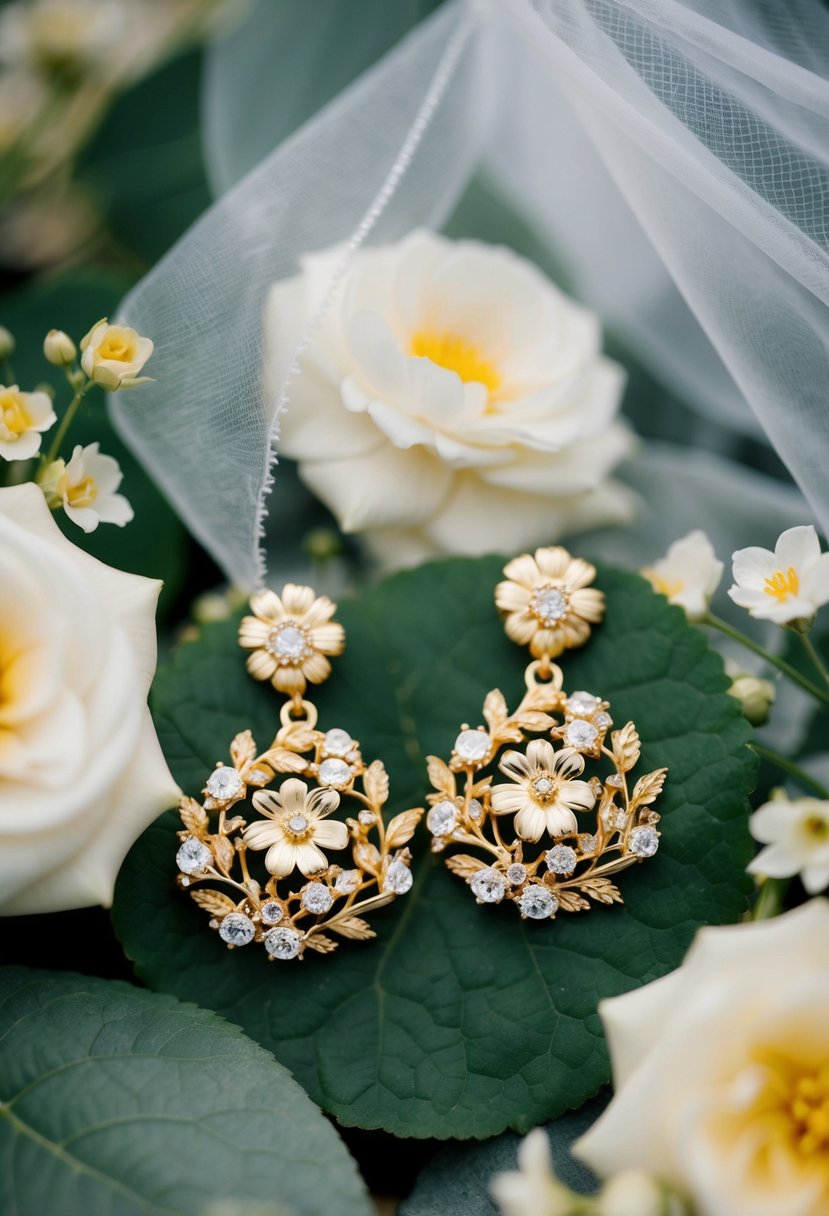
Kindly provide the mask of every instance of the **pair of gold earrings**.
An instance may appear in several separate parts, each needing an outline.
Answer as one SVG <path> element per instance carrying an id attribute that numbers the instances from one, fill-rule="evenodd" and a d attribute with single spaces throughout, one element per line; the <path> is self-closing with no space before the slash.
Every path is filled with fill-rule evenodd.
<path id="1" fill-rule="evenodd" d="M 364 761 L 361 744 L 340 726 L 319 730 L 317 709 L 306 697 L 308 686 L 322 684 L 332 672 L 329 659 L 343 652 L 346 632 L 333 618 L 337 606 L 308 587 L 287 584 L 279 597 L 267 589 L 254 595 L 238 632 L 250 675 L 286 695 L 276 736 L 261 753 L 249 730 L 238 734 L 230 745 L 230 763 L 219 762 L 206 781 L 204 800 L 182 799 L 178 882 L 210 917 L 210 925 L 231 949 L 261 942 L 270 960 L 301 958 L 307 949 L 328 954 L 342 940 L 375 937 L 365 915 L 409 891 L 412 885 L 410 841 L 425 811 L 421 806 L 384 818 L 390 783 L 382 760 Z M 667 776 L 664 768 L 630 780 L 641 751 L 633 722 L 614 730 L 608 702 L 586 691 L 565 692 L 557 656 L 585 643 L 604 614 L 604 595 L 592 585 L 596 568 L 558 546 L 519 556 L 507 564 L 494 596 L 509 638 L 530 650 L 523 700 L 512 714 L 500 690 L 490 691 L 483 705 L 484 726 L 461 725 L 448 762 L 429 756 L 426 824 L 436 854 L 459 844 L 473 851 L 448 856 L 446 866 L 466 881 L 479 905 L 512 902 L 523 919 L 543 920 L 623 900 L 611 875 L 657 853 L 659 816 L 652 808 Z M 248 796 L 258 817 L 250 822 L 232 812 Z M 264 852 L 261 880 L 250 872 L 251 855 Z M 588 761 L 603 774 L 585 777 Z M 350 818 L 339 818 L 345 805 L 354 810 Z"/>

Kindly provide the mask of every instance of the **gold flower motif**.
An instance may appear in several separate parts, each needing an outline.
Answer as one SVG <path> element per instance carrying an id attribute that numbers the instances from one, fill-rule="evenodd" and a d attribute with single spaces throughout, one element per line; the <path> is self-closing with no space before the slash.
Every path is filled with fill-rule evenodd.
<path id="1" fill-rule="evenodd" d="M 537 548 L 534 555 L 524 554 L 510 561 L 504 570 L 507 580 L 498 584 L 495 594 L 496 605 L 504 618 L 507 635 L 519 645 L 528 645 L 535 658 L 554 658 L 567 649 L 584 644 L 590 635 L 591 625 L 600 622 L 604 612 L 604 594 L 590 585 L 596 576 L 595 566 L 581 559 L 574 558 L 562 547 Z"/>
<path id="2" fill-rule="evenodd" d="M 252 822 L 244 831 L 244 840 L 248 847 L 256 851 L 267 850 L 264 867 L 277 878 L 284 878 L 297 867 L 307 877 L 326 869 L 329 863 L 318 845 L 331 849 L 344 849 L 348 841 L 348 830 L 344 822 L 325 819 L 340 806 L 339 794 L 331 788 L 318 788 L 309 793 L 306 783 L 296 778 L 288 778 L 278 791 L 258 791 L 253 797 L 253 806 L 268 819 Z"/>
<path id="3" fill-rule="evenodd" d="M 579 829 L 574 811 L 588 811 L 595 804 L 595 796 L 590 783 L 573 779 L 584 771 L 584 758 L 572 749 L 563 749 L 556 753 L 552 744 L 545 739 L 535 739 L 528 744 L 526 754 L 512 750 L 505 753 L 499 765 L 500 770 L 510 779 L 510 783 L 493 786 L 491 793 L 491 808 L 496 815 L 515 814 L 514 829 L 523 840 L 537 842 L 546 830 L 552 838 L 574 833 Z"/>
<path id="4" fill-rule="evenodd" d="M 339 655 L 345 647 L 345 632 L 340 624 L 331 620 L 337 606 L 325 596 L 317 597 L 311 587 L 286 584 L 280 597 L 270 590 L 261 591 L 251 596 L 250 605 L 253 615 L 244 617 L 240 625 L 239 642 L 242 647 L 252 651 L 246 662 L 248 672 L 257 680 L 269 680 L 278 691 L 294 697 L 302 697 L 308 683 L 321 684 L 330 676 L 331 667 L 327 657 Z"/>

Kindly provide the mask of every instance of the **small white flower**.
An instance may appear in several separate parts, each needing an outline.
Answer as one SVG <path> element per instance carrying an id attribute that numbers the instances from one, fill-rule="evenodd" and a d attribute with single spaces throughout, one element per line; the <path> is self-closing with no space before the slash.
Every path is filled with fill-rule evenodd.
<path id="1" fill-rule="evenodd" d="M 151 339 L 141 336 L 132 328 L 110 324 L 104 319 L 97 323 L 81 341 L 80 346 L 82 352 L 81 363 L 83 370 L 93 381 L 109 391 L 133 387 L 149 381 L 138 375 L 152 354 L 154 345 Z"/>
<path id="2" fill-rule="evenodd" d="M 811 895 L 823 891 L 829 884 L 829 802 L 812 797 L 789 800 L 784 793 L 777 793 L 771 800 L 757 809 L 749 819 L 749 829 L 755 839 L 766 846 L 747 867 L 750 872 L 776 878 L 800 875 L 805 888 Z"/>
<path id="3" fill-rule="evenodd" d="M 641 572 L 657 592 L 668 598 L 669 602 L 683 608 L 690 620 L 698 620 L 706 614 L 710 601 L 720 582 L 724 565 L 717 557 L 709 539 L 703 530 L 695 530 L 671 544 L 663 558 Z"/>
<path id="4" fill-rule="evenodd" d="M 809 525 L 791 528 L 781 534 L 773 552 L 757 547 L 742 549 L 733 554 L 733 575 L 735 582 L 727 593 L 735 603 L 747 609 L 753 617 L 771 620 L 781 625 L 811 619 L 822 605 L 829 601 L 829 554 L 821 554 L 820 545 L 815 528 Z"/>
<path id="5" fill-rule="evenodd" d="M 87 533 L 94 531 L 100 522 L 124 526 L 134 518 L 134 512 L 126 498 L 116 492 L 123 476 L 116 459 L 99 453 L 99 443 L 84 446 L 76 445 L 69 463 L 58 460 L 49 465 L 38 480 L 51 507 L 63 506 L 68 517 Z"/>
<path id="6" fill-rule="evenodd" d="M 498 1205 L 503 1216 L 570 1216 L 573 1210 L 574 1194 L 557 1180 L 553 1171 L 547 1134 L 540 1128 L 536 1128 L 525 1137 L 518 1149 L 518 1170 L 500 1173 L 494 1176 L 490 1183 L 490 1191 Z"/>
<path id="7" fill-rule="evenodd" d="M 57 421 L 50 397 L 44 392 L 21 392 L 17 385 L 7 387 L 0 386 L 0 458 L 7 460 L 28 460 L 39 451 L 41 444 L 41 433 L 49 429 Z"/>

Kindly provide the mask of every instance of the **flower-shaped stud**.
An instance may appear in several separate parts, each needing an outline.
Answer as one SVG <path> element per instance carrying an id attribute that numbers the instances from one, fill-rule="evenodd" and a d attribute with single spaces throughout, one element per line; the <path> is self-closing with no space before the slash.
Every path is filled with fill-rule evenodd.
<path id="1" fill-rule="evenodd" d="M 579 753 L 571 749 L 562 749 L 557 754 L 548 739 L 534 739 L 528 745 L 525 753 L 513 750 L 505 752 L 499 765 L 500 771 L 510 779 L 510 784 L 495 784 L 490 793 L 491 808 L 496 816 L 515 813 L 514 828 L 519 837 L 529 842 L 536 843 L 545 831 L 552 836 L 561 836 L 577 832 L 579 826 L 574 812 L 591 810 L 596 800 L 595 790 L 588 782 L 576 780 L 584 771 L 584 760 Z"/>
<path id="2" fill-rule="evenodd" d="M 306 783 L 296 778 L 288 778 L 278 792 L 258 791 L 253 797 L 253 807 L 268 818 L 250 823 L 244 833 L 243 840 L 253 850 L 268 850 L 265 859 L 266 870 L 277 878 L 284 878 L 297 868 L 307 877 L 325 870 L 328 864 L 320 846 L 336 850 L 344 849 L 348 842 L 348 828 L 342 821 L 325 818 L 339 807 L 340 795 L 331 788 L 318 788 L 310 792 Z"/>
<path id="3" fill-rule="evenodd" d="M 328 678 L 331 672 L 328 656 L 337 656 L 344 650 L 346 633 L 340 624 L 332 620 L 337 607 L 326 596 L 317 597 L 311 587 L 286 584 L 281 597 L 268 589 L 251 596 L 250 605 L 253 614 L 242 618 L 239 635 L 240 646 L 252 652 L 247 661 L 247 670 L 256 680 L 270 680 L 276 690 L 301 699 L 308 684 L 321 684 Z"/>
<path id="4" fill-rule="evenodd" d="M 590 585 L 596 577 L 596 567 L 582 559 L 574 558 L 562 547 L 537 548 L 534 555 L 524 554 L 509 562 L 504 571 L 506 580 L 497 585 L 495 596 L 496 605 L 504 618 L 507 635 L 519 645 L 528 645 L 535 658 L 555 658 L 567 649 L 583 645 L 589 637 L 592 625 L 601 621 L 604 611 L 604 594 Z"/>

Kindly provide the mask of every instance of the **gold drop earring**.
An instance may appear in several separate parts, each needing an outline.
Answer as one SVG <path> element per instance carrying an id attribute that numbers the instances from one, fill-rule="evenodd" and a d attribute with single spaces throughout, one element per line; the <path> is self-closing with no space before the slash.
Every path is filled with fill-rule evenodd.
<path id="1" fill-rule="evenodd" d="M 604 594 L 593 586 L 596 568 L 557 546 L 516 557 L 504 568 L 505 580 L 495 588 L 495 603 L 511 640 L 529 648 L 532 659 L 525 671 L 526 695 L 512 714 L 500 690 L 490 691 L 483 705 L 484 726 L 462 725 L 447 763 L 435 756 L 428 757 L 428 774 L 433 789 L 426 821 L 435 853 L 461 844 L 474 851 L 447 856 L 447 867 L 466 881 L 478 904 L 512 903 L 523 919 L 542 920 L 591 908 L 591 902 L 608 904 L 624 902 L 614 878 L 620 871 L 654 856 L 659 846 L 658 815 L 652 807 L 663 786 L 668 770 L 656 769 L 633 782 L 630 774 L 640 759 L 640 739 L 632 721 L 613 731 L 610 703 L 589 691 L 565 692 L 563 670 L 553 661 L 569 649 L 584 645 L 605 613 Z"/>
<path id="2" fill-rule="evenodd" d="M 320 685 L 332 674 L 330 660 L 345 648 L 345 630 L 333 618 L 337 606 L 308 587 L 287 583 L 280 596 L 267 589 L 254 595 L 239 630 L 240 647 L 250 652 L 246 664 L 249 674 L 287 697 L 280 713 L 280 727 L 266 749 L 260 752 L 249 729 L 237 734 L 229 748 L 230 763 L 219 761 L 205 783 L 202 802 L 187 797 L 181 801 L 177 882 L 209 916 L 209 924 L 231 950 L 260 944 L 270 961 L 301 958 L 308 949 L 325 955 L 337 949 L 340 938 L 365 940 L 376 936 L 364 916 L 407 892 L 412 884 L 408 843 L 422 815 L 422 808 L 407 810 L 384 824 L 383 809 L 389 795 L 389 779 L 381 760 L 365 764 L 359 742 L 340 726 L 317 730 L 318 710 L 305 695 L 309 684 Z M 249 796 L 255 818 L 231 814 Z M 341 817 L 346 806 L 354 809 L 353 817 Z"/>

